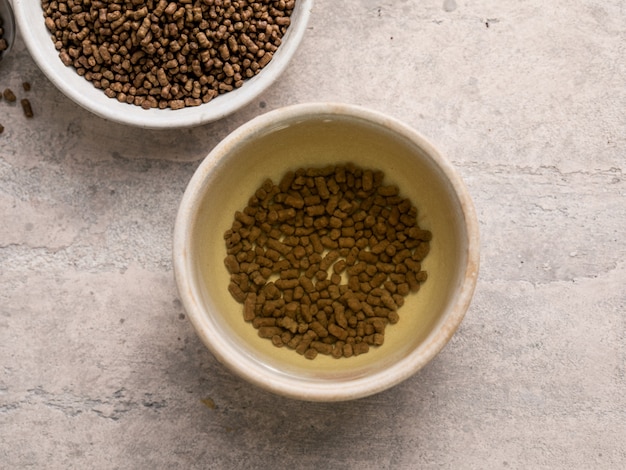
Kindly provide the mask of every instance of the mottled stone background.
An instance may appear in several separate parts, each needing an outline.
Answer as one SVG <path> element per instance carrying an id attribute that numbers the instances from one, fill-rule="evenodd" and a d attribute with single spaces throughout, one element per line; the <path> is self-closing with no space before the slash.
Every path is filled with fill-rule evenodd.
<path id="1" fill-rule="evenodd" d="M 626 468 L 626 4 L 621 0 L 434 0 L 430 1 L 316 0 L 306 37 L 288 70 L 270 90 L 243 110 L 219 122 L 184 131 L 149 131 L 129 128 L 94 117 L 58 92 L 33 63 L 21 39 L 0 67 L 0 85 L 22 95 L 21 82 L 30 81 L 34 118 L 26 121 L 20 107 L 0 100 L 0 230 L 0 467 L 69 469 L 320 468 L 397 469 L 429 468 L 616 469 Z M 437 143 L 463 176 L 476 203 L 482 238 L 481 274 L 472 305 L 461 328 L 441 354 L 414 377 L 386 392 L 353 402 L 322 404 L 289 401 L 251 387 L 221 367 L 196 337 L 177 296 L 170 257 L 173 222 L 183 190 L 201 159 L 230 131 L 260 113 L 289 104 L 327 99 L 364 105 L 403 119 Z"/>

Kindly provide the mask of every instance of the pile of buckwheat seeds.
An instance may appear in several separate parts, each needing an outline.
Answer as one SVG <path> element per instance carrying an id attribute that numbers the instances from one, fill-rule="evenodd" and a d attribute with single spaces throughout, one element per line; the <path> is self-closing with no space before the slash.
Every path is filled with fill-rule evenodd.
<path id="1" fill-rule="evenodd" d="M 46 27 L 50 31 L 61 60 L 111 98 L 146 108 L 164 108 L 179 109 L 206 103 L 218 95 L 242 86 L 245 80 L 254 76 L 271 61 L 290 23 L 296 0 L 42 0 Z"/>
<path id="2" fill-rule="evenodd" d="M 378 170 L 364 169 L 350 163 L 322 168 L 304 168 L 287 172 L 277 185 L 268 179 L 255 192 L 244 209 L 236 212 L 231 228 L 224 233 L 227 253 L 224 263 L 230 275 L 229 291 L 235 300 L 243 304 L 243 318 L 257 329 L 260 337 L 269 339 L 277 347 L 285 346 L 311 360 L 321 353 L 336 358 L 356 356 L 368 352 L 371 346 L 383 345 L 386 325 L 399 322 L 398 311 L 407 295 L 417 292 L 428 277 L 420 264 L 430 250 L 431 231 L 420 229 L 417 220 L 417 210 L 410 200 L 401 196 L 397 186 L 383 184 L 384 173 Z"/>

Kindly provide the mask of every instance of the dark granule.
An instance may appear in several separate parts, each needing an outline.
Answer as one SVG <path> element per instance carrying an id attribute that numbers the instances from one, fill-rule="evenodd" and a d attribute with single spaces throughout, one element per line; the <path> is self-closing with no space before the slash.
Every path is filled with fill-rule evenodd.
<path id="1" fill-rule="evenodd" d="M 9 88 L 6 88 L 3 93 L 4 99 L 9 102 L 15 102 L 17 98 L 13 91 Z"/>

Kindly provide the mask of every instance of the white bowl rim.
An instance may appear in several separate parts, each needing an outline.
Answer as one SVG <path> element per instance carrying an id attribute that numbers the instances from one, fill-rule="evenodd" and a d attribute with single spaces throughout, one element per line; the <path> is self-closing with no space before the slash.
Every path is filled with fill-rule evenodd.
<path id="1" fill-rule="evenodd" d="M 289 39 L 281 44 L 273 60 L 256 75 L 248 80 L 242 87 L 216 97 L 208 103 L 195 107 L 189 107 L 177 110 L 165 109 L 145 109 L 109 98 L 99 89 L 99 94 L 90 93 L 82 95 L 81 90 L 87 89 L 78 78 L 91 88 L 96 90 L 90 82 L 76 74 L 72 67 L 66 67 L 57 56 L 58 64 L 51 65 L 49 54 L 55 49 L 52 41 L 45 45 L 34 37 L 34 25 L 37 20 L 29 9 L 34 0 L 13 0 L 14 15 L 22 37 L 30 54 L 40 69 L 57 88 L 78 105 L 100 117 L 115 122 L 150 129 L 169 129 L 195 127 L 221 119 L 235 112 L 248 104 L 268 89 L 286 69 L 300 44 L 307 28 L 314 0 L 297 0 L 296 5 L 299 16 L 287 31 Z M 40 22 L 43 26 L 43 16 Z"/>
<path id="2" fill-rule="evenodd" d="M 237 128 L 217 145 L 200 164 L 190 180 L 182 198 L 175 222 L 173 241 L 173 262 L 175 278 L 182 302 L 197 333 L 204 343 L 217 359 L 234 373 L 261 388 L 286 397 L 309 401 L 340 401 L 356 399 L 375 394 L 396 385 L 413 375 L 435 357 L 448 342 L 462 321 L 470 304 L 477 281 L 479 268 L 479 227 L 473 203 L 464 183 L 452 165 L 425 137 L 401 121 L 377 111 L 350 104 L 325 102 L 298 104 L 276 109 L 260 115 Z M 269 369 L 257 370 L 240 350 L 219 335 L 202 328 L 201 319 L 205 314 L 200 307 L 200 295 L 190 281 L 191 262 L 185 254 L 191 240 L 189 226 L 193 209 L 199 202 L 204 181 L 209 178 L 212 170 L 237 142 L 264 129 L 276 126 L 277 120 L 293 122 L 301 118 L 330 114 L 356 117 L 385 127 L 417 143 L 437 164 L 451 184 L 462 208 L 468 239 L 467 260 L 464 277 L 457 299 L 445 321 L 438 330 L 429 338 L 427 347 L 417 349 L 390 367 L 373 375 L 340 382 L 323 381 L 302 383 L 288 375 L 275 371 L 268 375 Z"/>

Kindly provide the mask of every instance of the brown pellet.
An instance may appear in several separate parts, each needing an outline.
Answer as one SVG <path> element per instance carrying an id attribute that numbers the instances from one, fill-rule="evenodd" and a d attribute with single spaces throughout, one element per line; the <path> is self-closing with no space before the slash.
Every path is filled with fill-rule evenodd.
<path id="1" fill-rule="evenodd" d="M 330 355 L 334 349 L 332 344 L 326 343 L 319 341 L 312 341 L 310 347 L 315 350 L 319 353 L 327 355 Z"/>
<path id="2" fill-rule="evenodd" d="M 277 335 L 273 335 L 275 336 L 272 336 L 271 340 L 274 346 L 279 347 L 283 347 L 285 344 L 282 338 L 282 336 Z"/>
<path id="3" fill-rule="evenodd" d="M 346 339 L 348 335 L 347 331 L 336 324 L 332 324 L 328 326 L 328 332 L 335 337 L 340 340 L 344 340 Z"/>
<path id="4" fill-rule="evenodd" d="M 13 91 L 9 88 L 6 88 L 3 92 L 3 96 L 6 101 L 11 102 L 15 102 L 17 98 Z"/>
<path id="5" fill-rule="evenodd" d="M 234 255 L 230 254 L 225 258 L 224 263 L 228 270 L 230 274 L 235 274 L 239 273 L 240 267 L 239 263 Z"/>
<path id="6" fill-rule="evenodd" d="M 312 348 L 308 348 L 304 353 L 304 356 L 305 358 L 310 360 L 315 359 L 315 358 L 318 354 L 318 350 L 314 348 L 310 347 Z"/>
<path id="7" fill-rule="evenodd" d="M 415 208 L 409 200 L 402 197 L 396 185 L 383 185 L 384 175 L 380 170 L 363 169 L 351 164 L 303 169 L 286 172 L 277 185 L 267 178 L 249 200 L 248 206 L 236 212 L 231 228 L 224 233 L 227 255 L 223 262 L 231 277 L 230 294 L 243 305 L 244 320 L 251 323 L 261 337 L 269 339 L 277 347 L 285 346 L 310 360 L 321 354 L 336 358 L 357 356 L 368 352 L 371 347 L 383 347 L 386 326 L 400 321 L 399 311 L 407 295 L 417 292 L 427 277 L 421 262 L 428 253 L 432 234 L 418 226 Z"/>
<path id="8" fill-rule="evenodd" d="M 236 300 L 241 303 L 245 302 L 246 296 L 246 295 L 238 285 L 233 282 L 231 282 L 228 287 L 229 291 L 235 300 Z"/>
<path id="9" fill-rule="evenodd" d="M 280 336 L 283 332 L 283 331 L 280 327 L 270 326 L 263 326 L 259 328 L 258 329 L 258 333 L 259 337 L 271 339 L 274 336 Z"/>
<path id="10" fill-rule="evenodd" d="M 272 327 L 276 326 L 276 319 L 272 317 L 255 317 L 252 322 L 253 327 L 258 329 L 262 327 Z"/>
<path id="11" fill-rule="evenodd" d="M 255 312 L 256 300 L 256 294 L 251 292 L 246 298 L 244 302 L 244 320 L 249 322 L 254 320 L 256 316 Z"/>
<path id="12" fill-rule="evenodd" d="M 353 352 L 355 356 L 366 353 L 369 351 L 369 345 L 365 342 L 361 342 L 355 343 L 353 346 Z"/>
<path id="13" fill-rule="evenodd" d="M 20 101 L 25 117 L 30 118 L 34 116 L 33 112 L 32 107 L 29 100 L 27 99 L 21 99 L 21 101 Z"/>

